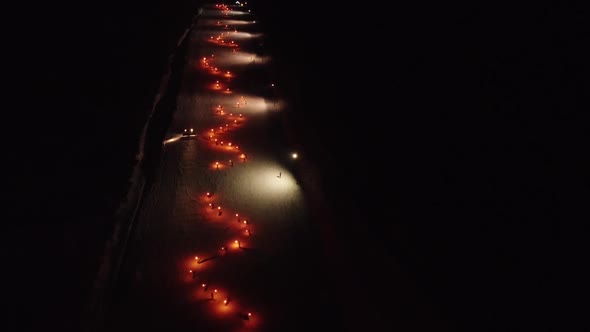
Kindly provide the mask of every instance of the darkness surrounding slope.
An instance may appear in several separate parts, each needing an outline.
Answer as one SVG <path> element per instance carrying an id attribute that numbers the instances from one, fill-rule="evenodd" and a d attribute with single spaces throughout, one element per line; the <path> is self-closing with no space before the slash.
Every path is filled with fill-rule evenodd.
<path id="1" fill-rule="evenodd" d="M 137 141 L 153 102 L 169 57 L 200 4 L 193 1 L 107 1 L 92 3 L 65 1 L 24 3 L 10 7 L 10 34 L 5 40 L 10 66 L 6 72 L 12 84 L 9 98 L 4 102 L 11 107 L 3 124 L 9 147 L 5 163 L 10 171 L 6 189 L 8 194 L 7 228 L 4 252 L 11 267 L 10 281 L 21 287 L 11 293 L 14 324 L 20 330 L 38 330 L 43 327 L 66 331 L 79 331 L 80 316 L 99 265 L 105 242 L 113 232 L 112 214 L 125 194 L 137 147 Z"/>
<path id="2" fill-rule="evenodd" d="M 296 101 L 295 110 L 306 147 L 322 170 L 327 196 L 336 207 L 343 194 L 350 196 L 372 231 L 374 241 L 385 244 L 390 260 L 402 262 L 450 325 L 460 330 L 498 331 L 512 329 L 580 330 L 582 308 L 574 304 L 586 293 L 582 263 L 587 231 L 583 202 L 588 199 L 587 155 L 583 152 L 588 140 L 588 116 L 580 105 L 584 85 L 583 41 L 580 31 L 583 18 L 581 8 L 544 4 L 529 8 L 444 3 L 426 8 L 416 4 L 361 5 L 345 6 L 336 2 L 315 3 L 310 7 L 266 1 L 258 6 L 270 31 L 269 42 L 282 59 L 276 61 L 284 76 L 283 87 Z M 340 227 L 352 227 L 360 220 L 338 220 Z"/>

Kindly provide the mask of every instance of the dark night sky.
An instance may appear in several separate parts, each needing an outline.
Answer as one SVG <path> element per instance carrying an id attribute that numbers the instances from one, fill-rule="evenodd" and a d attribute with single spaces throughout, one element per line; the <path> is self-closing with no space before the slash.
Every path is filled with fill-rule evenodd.
<path id="1" fill-rule="evenodd" d="M 588 86 L 582 9 L 541 5 L 531 8 L 438 5 L 427 9 L 417 5 L 357 6 L 331 7 L 325 2 L 304 8 L 268 1 L 256 6 L 271 32 L 269 43 L 282 58 L 282 76 L 300 78 L 285 82 L 297 108 L 305 109 L 303 120 L 310 136 L 322 142 L 311 151 L 326 174 L 324 186 L 356 196 L 358 208 L 372 219 L 375 239 L 388 244 L 391 255 L 401 258 L 436 302 L 442 303 L 451 319 L 481 331 L 554 326 L 555 330 L 574 331 L 582 307 L 570 305 L 585 293 L 584 276 L 587 212 L 580 208 L 588 199 L 587 155 L 588 115 L 582 108 L 582 97 Z M 126 138 L 141 129 L 137 121 L 142 118 L 169 52 L 198 4 L 152 0 L 122 4 L 114 1 L 95 3 L 43 3 L 38 12 L 24 10 L 9 39 L 17 56 L 8 72 L 16 77 L 16 92 L 4 112 L 14 119 L 3 122 L 9 138 L 24 135 L 12 148 L 8 161 L 16 168 L 9 182 L 17 192 L 14 217 L 17 237 L 37 239 L 39 248 L 26 248 L 14 257 L 21 261 L 41 248 L 57 255 L 77 244 L 75 233 L 65 235 L 42 225 L 50 218 L 69 229 L 80 211 L 113 204 L 114 198 L 96 193 L 110 190 L 127 177 L 118 168 L 135 145 Z M 76 180 L 93 169 L 108 170 L 86 181 L 80 190 Z M 65 213 L 60 204 L 73 202 L 76 207 Z M 37 227 L 52 237 L 27 233 Z M 31 204 L 31 195 L 37 208 L 22 210 Z M 36 280 L 35 274 L 17 279 Z M 55 259 L 65 265 L 67 256 Z M 48 277 L 59 283 L 59 274 Z"/>

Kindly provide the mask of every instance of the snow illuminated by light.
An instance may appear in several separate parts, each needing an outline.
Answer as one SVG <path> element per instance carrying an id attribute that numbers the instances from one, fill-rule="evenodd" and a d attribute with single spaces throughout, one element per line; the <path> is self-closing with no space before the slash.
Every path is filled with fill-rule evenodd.
<path id="1" fill-rule="evenodd" d="M 224 25 L 233 26 L 231 27 L 237 26 L 252 25 L 253 21 L 240 20 L 230 19 L 201 19 L 199 22 L 200 25 L 205 26 L 217 27 L 221 26 L 222 28 Z M 221 24 L 217 24 L 218 21 Z"/>
<path id="2" fill-rule="evenodd" d="M 252 195 L 265 201 L 283 200 L 287 200 L 301 194 L 301 189 L 293 175 L 277 163 L 269 160 L 258 160 L 254 161 L 247 161 L 250 167 L 242 166 L 243 170 L 239 177 L 244 181 L 236 182 L 236 192 L 252 191 Z M 281 173 L 279 178 L 279 172 Z"/>
<path id="3" fill-rule="evenodd" d="M 235 53 L 228 51 L 222 52 L 218 52 L 215 57 L 215 66 L 221 68 L 225 68 L 238 65 L 263 64 L 270 63 L 272 57 L 268 56 L 259 56 L 254 53 L 242 51 Z"/>
<path id="4" fill-rule="evenodd" d="M 289 215 L 294 216 L 304 212 L 305 208 L 302 189 L 293 174 L 276 161 L 264 158 L 256 158 L 242 163 L 237 163 L 231 171 L 236 173 L 230 177 L 223 177 L 218 184 L 218 190 L 225 193 L 223 202 L 239 211 L 248 211 L 250 216 L 257 222 L 262 222 L 264 218 L 268 222 L 279 222 Z"/>
<path id="5" fill-rule="evenodd" d="M 280 110 L 286 106 L 286 102 L 282 100 L 272 101 L 256 95 L 242 94 L 238 91 L 232 95 L 219 95 L 212 97 L 207 96 L 209 95 L 197 95 L 206 98 L 210 98 L 211 102 L 215 104 L 219 104 L 226 105 L 223 112 L 237 114 L 242 113 L 245 117 L 252 116 L 261 115 L 267 112 L 272 111 Z M 240 104 L 239 109 L 236 105 L 236 103 L 239 99 L 243 95 L 247 103 L 246 105 Z"/>
<path id="6" fill-rule="evenodd" d="M 228 16 L 235 16 L 248 15 L 248 13 L 243 11 L 235 10 L 229 10 L 225 12 L 227 12 Z"/>
<path id="7" fill-rule="evenodd" d="M 201 17 L 204 17 L 200 19 L 200 21 L 204 21 L 208 20 L 213 21 L 213 25 L 214 24 L 220 19 L 210 19 L 206 17 L 217 17 L 217 16 L 219 12 L 217 9 L 203 9 Z M 228 19 L 233 16 L 234 17 L 242 17 L 251 15 L 251 14 L 245 11 L 237 10 L 226 10 L 227 15 L 223 15 Z M 244 24 L 253 24 L 256 22 L 253 20 L 247 20 L 249 21 L 243 20 Z"/>
<path id="8" fill-rule="evenodd" d="M 241 32 L 240 31 L 236 32 L 230 31 L 229 36 L 227 36 L 237 41 L 241 40 L 254 39 L 263 37 L 264 35 L 263 33 L 259 33 Z"/>

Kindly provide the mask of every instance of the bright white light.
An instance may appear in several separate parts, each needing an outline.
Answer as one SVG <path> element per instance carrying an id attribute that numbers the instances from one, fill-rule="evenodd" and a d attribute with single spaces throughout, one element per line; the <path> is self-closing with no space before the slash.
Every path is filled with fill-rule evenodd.
<path id="1" fill-rule="evenodd" d="M 292 153 L 292 157 L 293 159 L 297 159 L 298 158 L 298 154 L 296 153 Z"/>
<path id="2" fill-rule="evenodd" d="M 220 68 L 227 68 L 231 70 L 230 66 L 231 67 L 242 65 L 247 65 L 252 64 L 261 65 L 269 63 L 272 59 L 271 56 L 266 55 L 264 56 L 259 56 L 254 53 L 243 51 L 236 53 L 231 52 L 231 50 L 221 50 L 216 58 L 216 65 Z M 253 58 L 255 60 L 253 63 Z"/>
<path id="3" fill-rule="evenodd" d="M 173 137 L 165 140 L 163 143 L 165 144 L 169 144 L 179 140 L 182 136 L 183 135 L 177 135 Z"/>

